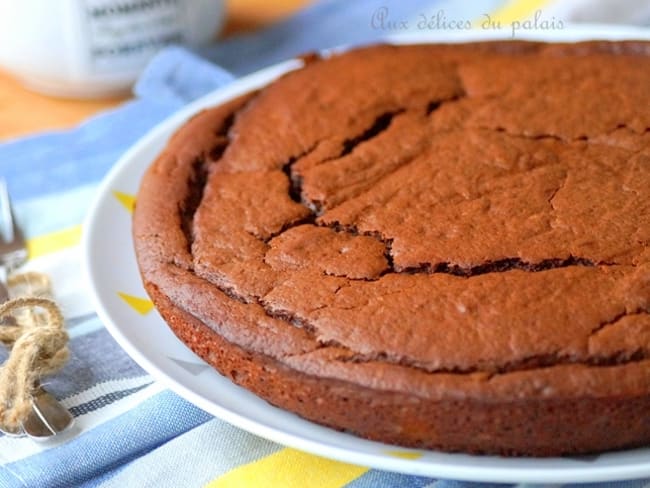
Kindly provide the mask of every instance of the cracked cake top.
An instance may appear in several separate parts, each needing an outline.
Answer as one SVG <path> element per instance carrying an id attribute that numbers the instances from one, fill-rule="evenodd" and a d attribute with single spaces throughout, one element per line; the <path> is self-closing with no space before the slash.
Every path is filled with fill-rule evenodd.
<path id="1" fill-rule="evenodd" d="M 298 370 L 386 389 L 436 396 L 446 389 L 460 395 L 546 395 L 603 388 L 630 391 L 650 382 L 650 55 L 647 43 L 595 43 L 560 45 L 528 43 L 490 43 L 447 46 L 376 46 L 315 60 L 258 91 L 196 116 L 179 132 L 147 174 L 139 195 L 134 228 L 138 258 L 144 279 L 162 291 L 176 307 L 186 310 L 235 344 L 273 357 Z M 613 379 L 595 385 L 594 374 Z M 619 365 L 627 374 L 608 369 Z"/>

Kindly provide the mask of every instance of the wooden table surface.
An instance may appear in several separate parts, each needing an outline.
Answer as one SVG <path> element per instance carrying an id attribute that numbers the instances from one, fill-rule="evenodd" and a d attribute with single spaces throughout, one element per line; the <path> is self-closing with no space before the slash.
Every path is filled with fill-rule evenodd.
<path id="1" fill-rule="evenodd" d="M 50 97 L 29 91 L 10 75 L 0 71 L 0 140 L 5 140 L 45 130 L 68 128 L 96 113 L 116 106 L 124 102 L 126 98 L 102 100 L 75 100 Z M 253 31 L 289 15 L 308 2 L 304 0 L 226 0 L 226 24 L 220 36 L 226 36 L 242 32 Z"/>

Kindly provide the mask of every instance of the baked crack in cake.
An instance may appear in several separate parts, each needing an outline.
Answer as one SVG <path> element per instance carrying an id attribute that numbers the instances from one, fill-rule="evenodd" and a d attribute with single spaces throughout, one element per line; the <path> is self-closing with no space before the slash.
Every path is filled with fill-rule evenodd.
<path id="1" fill-rule="evenodd" d="M 324 425 L 388 443 L 449 451 L 544 456 L 595 452 L 650 445 L 650 43 L 633 41 L 554 44 L 516 42 L 368 47 L 313 60 L 259 90 L 197 114 L 178 131 L 143 178 L 134 214 L 134 240 L 143 282 L 160 313 L 183 342 L 224 375 L 277 406 Z"/>

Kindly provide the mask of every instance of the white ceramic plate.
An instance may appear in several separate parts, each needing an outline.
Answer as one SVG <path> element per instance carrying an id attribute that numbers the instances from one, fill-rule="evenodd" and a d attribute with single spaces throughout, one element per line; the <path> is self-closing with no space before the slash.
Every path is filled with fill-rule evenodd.
<path id="1" fill-rule="evenodd" d="M 206 411 L 248 431 L 280 443 L 326 457 L 381 469 L 442 478 L 479 481 L 549 483 L 602 481 L 650 477 L 650 448 L 633 450 L 579 458 L 505 458 L 411 450 L 369 441 L 322 427 L 274 407 L 216 373 L 177 339 L 151 305 L 141 284 L 131 238 L 130 197 L 136 194 L 142 175 L 176 129 L 193 114 L 204 107 L 212 106 L 264 85 L 283 73 L 300 66 L 300 62 L 292 60 L 243 78 L 196 101 L 155 128 L 125 154 L 104 181 L 84 227 L 85 268 L 89 284 L 95 297 L 98 314 L 117 341 L 141 366 L 175 392 Z M 619 39 L 650 39 L 649 31 L 591 26 L 584 28 L 552 32 L 529 33 L 525 38 L 545 40 L 578 40 L 596 38 Z M 409 36 L 405 42 L 456 41 L 499 38 L 495 33 L 472 32 L 453 36 L 443 33 Z"/>

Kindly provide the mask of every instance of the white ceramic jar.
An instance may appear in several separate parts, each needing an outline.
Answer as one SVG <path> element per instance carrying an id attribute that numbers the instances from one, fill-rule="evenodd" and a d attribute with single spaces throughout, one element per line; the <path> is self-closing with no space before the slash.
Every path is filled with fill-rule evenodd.
<path id="1" fill-rule="evenodd" d="M 214 39 L 223 19 L 223 0 L 0 0 L 0 67 L 15 74 L 33 89 L 50 94 L 76 98 L 108 96 L 127 91 L 148 60 L 161 48 L 170 44 L 201 45 Z"/>

